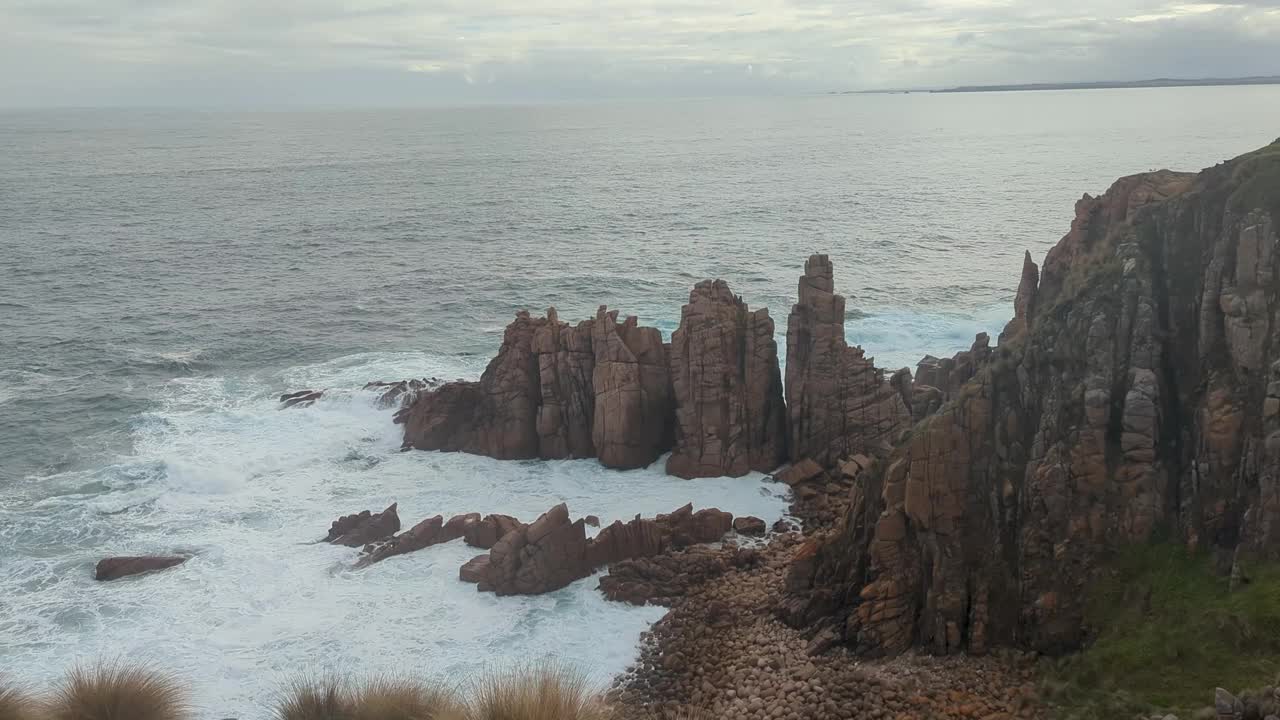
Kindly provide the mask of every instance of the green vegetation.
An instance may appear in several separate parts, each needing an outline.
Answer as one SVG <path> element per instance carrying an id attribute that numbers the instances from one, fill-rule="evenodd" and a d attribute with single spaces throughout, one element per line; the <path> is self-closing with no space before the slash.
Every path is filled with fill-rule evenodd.
<path id="1" fill-rule="evenodd" d="M 1247 567 L 1249 581 L 1230 591 L 1228 579 L 1212 573 L 1207 557 L 1191 554 L 1176 545 L 1160 544 L 1132 548 L 1114 562 L 1106 580 L 1098 583 L 1089 596 L 1086 621 L 1095 639 L 1082 653 L 1056 661 L 1044 678 L 1045 695 L 1061 718 L 1130 717 L 1140 713 L 1173 712 L 1188 718 L 1195 711 L 1211 704 L 1216 686 L 1235 691 L 1274 683 L 1280 668 L 1280 566 Z"/>

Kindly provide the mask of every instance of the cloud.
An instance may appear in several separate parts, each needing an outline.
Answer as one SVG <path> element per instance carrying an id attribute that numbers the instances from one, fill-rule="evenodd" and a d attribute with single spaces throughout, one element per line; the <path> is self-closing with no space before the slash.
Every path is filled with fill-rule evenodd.
<path id="1" fill-rule="evenodd" d="M 12 105 L 97 104 L 422 103 L 660 95 L 817 92 L 852 88 L 1280 73 L 1280 0 L 1240 0 L 1227 3 L 1172 2 L 1165 0 L 851 0 L 703 0 L 699 2 L 612 0 L 151 0 L 0 0 L 0 101 Z"/>

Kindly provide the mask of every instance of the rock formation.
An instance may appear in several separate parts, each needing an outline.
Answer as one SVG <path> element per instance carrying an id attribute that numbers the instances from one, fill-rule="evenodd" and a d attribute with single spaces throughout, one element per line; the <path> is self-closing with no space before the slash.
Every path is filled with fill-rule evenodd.
<path id="1" fill-rule="evenodd" d="M 393 504 L 380 513 L 375 514 L 368 510 L 355 514 L 344 516 L 333 522 L 324 542 L 352 547 L 358 547 L 390 537 L 399 531 L 401 526 L 397 511 L 397 504 Z"/>
<path id="2" fill-rule="evenodd" d="M 862 348 L 848 346 L 845 336 L 845 299 L 834 293 L 833 268 L 826 255 L 814 255 L 805 263 L 805 271 L 799 282 L 799 298 L 788 317 L 786 380 L 786 403 L 789 419 L 789 452 L 792 460 L 811 459 L 827 467 L 842 458 L 857 454 L 885 454 L 910 425 L 910 413 L 901 395 L 864 354 Z"/>
<path id="3" fill-rule="evenodd" d="M 586 538 L 585 520 L 571 521 L 566 504 L 561 504 L 549 510 L 528 526 L 521 525 L 506 532 L 487 555 L 478 556 L 467 562 L 460 571 L 461 580 L 478 583 L 480 591 L 492 591 L 500 595 L 519 594 L 537 594 L 554 591 L 591 574 L 598 568 L 625 560 L 658 556 L 666 551 L 720 540 L 733 526 L 733 515 L 713 508 L 694 511 L 691 505 L 652 519 L 637 518 L 625 523 L 617 521 L 602 529 L 595 538 Z M 484 523 L 472 523 L 473 530 Z"/>
<path id="4" fill-rule="evenodd" d="M 915 377 L 900 380 L 904 397 L 910 407 L 913 421 L 918 421 L 938 410 L 956 394 L 989 360 L 992 354 L 988 333 L 979 333 L 969 351 L 958 352 L 952 358 L 938 358 L 928 354 L 918 363 Z M 1017 318 L 1008 325 L 1010 329 L 1017 328 Z"/>
<path id="5" fill-rule="evenodd" d="M 675 404 L 675 448 L 667 464 L 667 473 L 686 478 L 746 475 L 749 471 L 771 472 L 786 458 L 786 418 L 773 322 L 766 309 L 750 312 L 742 299 L 734 295 L 725 281 L 699 281 L 690 294 L 689 303 L 683 307 L 680 325 L 672 337 L 670 362 Z"/>
<path id="6" fill-rule="evenodd" d="M 440 514 L 420 522 L 408 530 L 388 538 L 365 546 L 363 555 L 356 564 L 356 568 L 363 568 L 392 557 L 409 553 L 434 545 L 461 538 L 473 527 L 481 524 L 481 516 L 477 513 L 453 516 L 446 522 Z"/>
<path id="7" fill-rule="evenodd" d="M 416 401 L 419 394 L 435 388 L 443 383 L 437 378 L 410 379 L 392 382 L 376 381 L 367 383 L 362 389 L 379 392 L 378 405 L 384 408 L 401 408 L 406 407 Z"/>
<path id="8" fill-rule="evenodd" d="M 658 329 L 639 326 L 633 316 L 617 323 L 617 313 L 601 307 L 596 318 L 573 326 L 560 322 L 553 307 L 544 318 L 533 318 L 523 310 L 507 328 L 501 348 L 478 382 L 456 381 L 422 394 L 396 415 L 396 422 L 405 425 L 405 447 L 429 450 L 459 451 L 506 459 L 598 457 L 609 468 L 645 467 L 670 448 L 672 403 L 666 349 Z"/>
<path id="9" fill-rule="evenodd" d="M 895 653 L 917 643 L 938 653 L 979 652 L 1003 643 L 1054 653 L 1079 646 L 1088 581 L 1106 558 L 1124 545 L 1171 536 L 1218 559 L 1224 571 L 1247 557 L 1280 557 L 1280 289 L 1275 277 L 1280 213 L 1280 148 L 1280 143 L 1194 175 L 1161 171 L 1119 179 L 1104 195 L 1079 200 L 1070 232 L 1046 256 L 1042 273 L 1025 261 L 1014 317 L 992 357 L 872 471 L 859 476 L 844 524 L 832 537 L 801 547 L 791 566 L 785 616 L 794 623 L 823 623 L 860 652 Z M 795 437 L 814 438 L 812 395 L 789 388 Z M 827 274 L 817 267 L 809 294 L 825 301 Z"/>
<path id="10" fill-rule="evenodd" d="M 98 562 L 95 569 L 95 581 L 110 581 L 129 576 L 161 570 L 176 566 L 187 561 L 190 557 L 182 556 L 123 556 L 105 558 Z"/>
<path id="11" fill-rule="evenodd" d="M 302 408 L 309 407 L 322 397 L 325 391 L 323 390 L 303 390 L 290 393 L 282 394 L 279 399 L 282 409 L 297 407 Z"/>

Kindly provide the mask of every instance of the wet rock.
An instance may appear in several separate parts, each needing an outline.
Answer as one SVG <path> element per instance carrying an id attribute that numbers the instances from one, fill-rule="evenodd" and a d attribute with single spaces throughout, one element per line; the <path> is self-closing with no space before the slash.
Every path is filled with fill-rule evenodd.
<path id="1" fill-rule="evenodd" d="M 490 549 L 503 537 L 511 532 L 524 528 L 525 524 L 511 516 L 498 514 L 491 514 L 485 516 L 481 521 L 464 526 L 464 537 L 467 545 L 483 549 Z"/>
<path id="2" fill-rule="evenodd" d="M 328 534 L 324 539 L 325 542 L 353 547 L 359 547 L 388 538 L 398 532 L 401 526 L 397 511 L 397 504 L 394 503 L 383 511 L 375 514 L 368 510 L 356 514 L 344 516 L 333 522 Z"/>
<path id="3" fill-rule="evenodd" d="M 325 390 L 303 390 L 281 395 L 279 399 L 282 409 L 298 407 L 307 407 L 311 405 L 323 396 Z"/>
<path id="4" fill-rule="evenodd" d="M 105 558 L 98 562 L 95 569 L 95 581 L 110 581 L 129 576 L 162 570 L 179 565 L 187 561 L 190 557 L 184 556 L 121 556 Z"/>
<path id="5" fill-rule="evenodd" d="M 743 516 L 733 519 L 733 530 L 739 534 L 750 536 L 762 536 L 766 533 L 767 529 L 765 521 L 759 518 L 752 516 Z"/>
<path id="6" fill-rule="evenodd" d="M 384 408 L 403 408 L 412 404 L 420 394 L 440 386 L 443 382 L 438 378 L 411 379 L 392 382 L 376 381 L 367 383 L 362 389 L 379 392 L 378 405 Z"/>

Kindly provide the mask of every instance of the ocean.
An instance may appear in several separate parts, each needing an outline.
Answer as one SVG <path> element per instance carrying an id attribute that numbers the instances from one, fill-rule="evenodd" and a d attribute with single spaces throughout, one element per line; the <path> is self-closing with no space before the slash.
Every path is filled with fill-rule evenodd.
<path id="1" fill-rule="evenodd" d="M 838 290 L 848 297 L 848 337 L 889 370 L 968 347 L 977 331 L 998 332 L 1009 316 L 1025 249 L 1037 259 L 1069 228 L 1074 201 L 1123 175 L 1165 167 L 1194 171 L 1265 144 L 1280 135 L 1280 86 L 797 97 L 375 111 L 207 112 L 164 110 L 73 110 L 0 112 L 0 674 L 45 684 L 76 663 L 127 657 L 190 679 L 202 718 L 258 719 L 281 684 L 303 672 L 415 673 L 447 680 L 517 664 L 553 661 L 579 668 L 601 684 L 632 662 L 641 632 L 664 611 L 605 602 L 590 578 L 547 596 L 500 599 L 457 581 L 457 569 L 476 552 L 455 541 L 354 572 L 352 550 L 313 543 L 338 515 L 398 503 L 406 525 L 433 514 L 505 512 L 530 520 L 557 502 L 606 521 L 668 511 L 689 502 L 773 520 L 786 513 L 786 492 L 763 476 L 686 481 L 665 477 L 660 468 L 609 472 L 593 461 L 507 462 L 454 454 L 399 452 L 399 429 L 361 386 L 372 380 L 478 377 L 516 310 L 557 307 L 562 319 L 580 320 L 602 303 L 671 332 L 694 281 L 721 277 L 753 307 L 769 307 L 781 341 L 803 261 L 813 251 L 832 255 Z M 101 556 L 194 552 L 185 566 L 151 576 L 99 585 L 90 576 Z M 306 387 L 330 390 L 313 408 L 280 411 L 276 396 Z"/>

